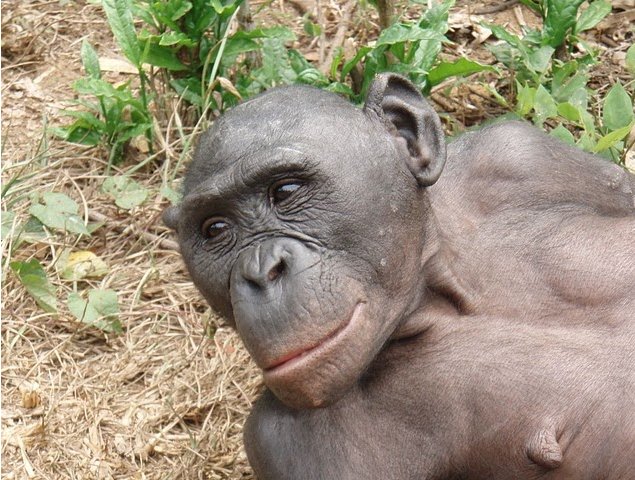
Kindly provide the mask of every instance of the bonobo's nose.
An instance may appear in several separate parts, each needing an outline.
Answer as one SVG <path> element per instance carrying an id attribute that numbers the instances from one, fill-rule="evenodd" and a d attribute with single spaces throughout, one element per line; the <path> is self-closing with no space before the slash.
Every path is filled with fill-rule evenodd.
<path id="1" fill-rule="evenodd" d="M 294 250 L 292 241 L 285 239 L 270 239 L 248 249 L 241 254 L 236 265 L 233 278 L 234 282 L 245 283 L 251 287 L 258 290 L 265 290 L 279 281 L 285 276 L 291 273 L 297 259 L 298 252 Z"/>

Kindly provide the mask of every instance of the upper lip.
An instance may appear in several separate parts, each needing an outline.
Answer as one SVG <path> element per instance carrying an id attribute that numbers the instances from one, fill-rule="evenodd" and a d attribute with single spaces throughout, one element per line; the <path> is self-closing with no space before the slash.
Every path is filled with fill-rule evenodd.
<path id="1" fill-rule="evenodd" d="M 263 371 L 272 372 L 283 368 L 293 363 L 297 363 L 303 357 L 305 357 L 312 353 L 316 352 L 339 336 L 351 324 L 354 317 L 358 314 L 361 309 L 361 306 L 366 302 L 358 301 L 355 305 L 351 314 L 346 321 L 328 334 L 323 337 L 317 342 L 310 346 L 297 349 L 279 357 L 270 363 Z"/>

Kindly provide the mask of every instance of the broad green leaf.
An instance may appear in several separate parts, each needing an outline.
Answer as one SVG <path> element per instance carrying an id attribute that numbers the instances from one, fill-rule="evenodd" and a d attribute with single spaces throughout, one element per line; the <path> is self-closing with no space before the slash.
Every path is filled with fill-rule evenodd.
<path id="1" fill-rule="evenodd" d="M 443 36 L 432 30 L 419 28 L 419 27 L 397 23 L 382 31 L 376 42 L 376 47 L 384 45 L 393 45 L 399 43 L 410 41 L 433 40 L 443 41 Z"/>
<path id="2" fill-rule="evenodd" d="M 635 122 L 633 122 L 628 125 L 613 131 L 599 139 L 593 150 L 594 153 L 598 153 L 606 150 L 613 146 L 628 136 L 628 135 L 635 124 Z"/>
<path id="3" fill-rule="evenodd" d="M 179 203 L 181 199 L 181 195 L 175 190 L 166 185 L 160 188 L 160 194 L 165 198 L 169 200 L 172 205 L 175 205 Z"/>
<path id="4" fill-rule="evenodd" d="M 169 84 L 174 88 L 177 94 L 190 104 L 200 107 L 204 107 L 204 100 L 201 94 L 201 87 L 200 80 L 195 78 L 191 78 L 176 79 L 172 79 Z"/>
<path id="5" fill-rule="evenodd" d="M 519 37 L 509 32 L 502 27 L 497 25 L 493 24 L 484 23 L 483 26 L 488 29 L 499 39 L 504 41 L 510 45 L 515 47 L 521 50 L 525 50 L 525 47 Z"/>
<path id="6" fill-rule="evenodd" d="M 160 35 L 159 45 L 164 46 L 169 46 L 176 45 L 190 47 L 194 47 L 195 43 L 185 34 L 180 32 L 169 31 L 171 32 L 166 32 Z"/>
<path id="7" fill-rule="evenodd" d="M 66 250 L 62 252 L 56 264 L 56 268 L 63 279 L 73 281 L 79 281 L 85 278 L 100 278 L 107 274 L 109 270 L 107 265 L 104 261 L 91 251 L 78 251 L 72 252 Z"/>
<path id="8" fill-rule="evenodd" d="M 487 65 L 483 65 L 465 58 L 461 58 L 453 62 L 442 62 L 431 70 L 428 75 L 428 80 L 432 86 L 437 85 L 447 78 L 454 76 L 461 77 L 484 71 L 497 71 L 492 67 Z"/>
<path id="9" fill-rule="evenodd" d="M 587 110 L 581 107 L 578 107 L 578 112 L 584 128 L 587 133 L 591 134 L 595 134 L 595 120 L 594 116 L 590 114 Z"/>
<path id="10" fill-rule="evenodd" d="M 188 69 L 178 58 L 175 52 L 171 48 L 162 46 L 155 44 L 150 44 L 147 49 L 144 50 L 144 55 L 143 62 L 160 68 L 164 68 L 173 71 L 182 71 Z"/>
<path id="11" fill-rule="evenodd" d="M 577 16 L 578 9 L 584 0 L 546 0 L 546 18 L 544 19 L 543 36 L 544 43 L 554 48 L 556 48 L 563 44 L 566 36 L 570 29 L 575 25 Z"/>
<path id="12" fill-rule="evenodd" d="M 148 198 L 148 190 L 135 181 L 125 176 L 114 176 L 106 179 L 102 187 L 102 191 L 110 195 L 115 201 L 116 205 L 123 209 L 128 210 L 140 205 Z"/>
<path id="13" fill-rule="evenodd" d="M 441 2 L 428 2 L 428 7 L 419 23 L 419 27 L 431 29 L 443 35 L 448 31 L 448 17 L 450 8 L 455 4 L 455 0 L 446 0 Z"/>
<path id="14" fill-rule="evenodd" d="M 113 290 L 103 290 L 93 289 L 88 292 L 88 299 L 86 300 L 80 295 L 74 292 L 69 294 L 67 302 L 69 310 L 75 317 L 83 323 L 93 326 L 107 333 L 120 333 L 124 330 L 118 318 L 119 310 L 117 295 Z"/>
<path id="15" fill-rule="evenodd" d="M 345 63 L 342 69 L 341 74 L 341 79 L 343 82 L 345 78 L 353 69 L 368 53 L 372 51 L 371 47 L 366 46 L 360 48 L 352 59 Z"/>
<path id="16" fill-rule="evenodd" d="M 116 88 L 111 84 L 105 80 L 92 78 L 82 78 L 74 82 L 73 87 L 77 93 L 85 95 L 93 95 L 98 97 L 113 98 L 117 99 L 123 102 L 127 102 L 133 98 L 131 93 L 124 88 Z"/>
<path id="17" fill-rule="evenodd" d="M 539 73 L 545 72 L 548 68 L 551 61 L 552 56 L 555 51 L 554 47 L 548 46 L 543 46 L 539 48 L 531 51 L 527 55 L 527 66 L 532 70 Z"/>
<path id="18" fill-rule="evenodd" d="M 97 132 L 106 132 L 107 128 L 106 124 L 98 118 L 92 113 L 80 110 L 62 110 L 60 113 L 65 116 L 69 116 L 82 121 L 80 122 L 75 122 L 75 125 L 94 128 Z"/>
<path id="19" fill-rule="evenodd" d="M 84 39 L 81 47 L 80 54 L 82 61 L 86 74 L 93 78 L 101 78 L 101 73 L 98 56 L 96 52 L 90 43 L 85 39 Z"/>
<path id="20" fill-rule="evenodd" d="M 68 142 L 84 145 L 95 146 L 100 143 L 102 136 L 97 132 L 79 125 L 75 122 L 70 127 L 52 128 L 51 131 L 54 135 Z"/>
<path id="21" fill-rule="evenodd" d="M 551 88 L 552 96 L 559 102 L 571 102 L 571 97 L 575 95 L 581 95 L 585 97 L 587 93 L 586 88 L 588 79 L 586 74 L 582 72 L 563 78 L 560 75 L 557 79 L 555 74 L 551 84 Z"/>
<path id="22" fill-rule="evenodd" d="M 104 9 L 111 29 L 120 48 L 131 63 L 140 69 L 141 67 L 141 58 L 142 54 L 137 37 L 132 12 L 132 7 L 131 0 L 102 0 L 102 5 Z"/>
<path id="23" fill-rule="evenodd" d="M 276 38 L 282 41 L 287 42 L 296 41 L 296 36 L 288 27 L 276 26 L 278 27 L 262 28 L 258 28 L 248 31 L 244 30 L 240 30 L 231 36 L 232 39 L 246 39 L 269 38 Z"/>
<path id="24" fill-rule="evenodd" d="M 411 67 L 415 69 L 421 70 L 423 75 L 426 75 L 432 68 L 436 61 L 438 56 L 442 49 L 442 41 L 440 36 L 439 38 L 423 39 L 418 41 L 418 44 L 414 52 L 412 60 L 405 63 L 403 67 L 407 68 Z M 400 67 L 399 65 L 395 65 L 396 68 Z"/>
<path id="25" fill-rule="evenodd" d="M 575 145 L 575 139 L 571 132 L 561 125 L 559 125 L 549 133 L 556 138 L 560 139 L 566 143 L 571 145 Z"/>
<path id="26" fill-rule="evenodd" d="M 516 113 L 522 116 L 527 116 L 531 112 L 534 107 L 535 100 L 536 94 L 536 89 L 527 85 L 520 86 L 517 82 L 517 90 L 518 92 L 516 98 L 517 103 L 516 108 Z"/>
<path id="27" fill-rule="evenodd" d="M 580 137 L 577 143 L 576 142 L 577 146 L 588 152 L 592 152 L 596 144 L 595 140 L 592 137 L 589 133 L 585 132 L 580 136 Z"/>
<path id="28" fill-rule="evenodd" d="M 56 291 L 53 285 L 49 281 L 43 268 L 37 259 L 32 259 L 26 262 L 20 261 L 11 262 L 10 266 L 27 291 L 35 300 L 40 307 L 47 312 L 53 313 L 57 313 L 57 306 Z"/>
<path id="29" fill-rule="evenodd" d="M 633 103 L 630 97 L 624 88 L 620 83 L 616 83 L 610 90 L 606 96 L 603 106 L 603 125 L 611 131 L 619 129 L 631 123 L 634 118 L 633 107 Z"/>
<path id="30" fill-rule="evenodd" d="M 580 118 L 579 110 L 575 106 L 568 102 L 564 102 L 557 105 L 558 114 L 566 119 L 571 122 L 579 122 Z"/>
<path id="31" fill-rule="evenodd" d="M 575 26 L 575 33 L 579 33 L 583 31 L 588 30 L 594 27 L 611 12 L 612 8 L 611 4 L 604 0 L 594 0 L 580 15 Z"/>
<path id="32" fill-rule="evenodd" d="M 312 37 L 317 37 L 321 35 L 322 31 L 322 29 L 320 25 L 312 22 L 308 17 L 305 21 L 303 26 L 305 33 Z"/>
<path id="33" fill-rule="evenodd" d="M 35 217 L 41 222 L 48 227 L 63 231 L 79 234 L 90 235 L 89 231 L 83 221 L 78 215 L 79 208 L 74 201 L 64 194 L 56 192 L 47 192 L 42 195 L 42 203 L 33 204 L 29 209 L 29 213 Z"/>
<path id="34" fill-rule="evenodd" d="M 631 74 L 631 75 L 635 76 L 635 44 L 632 44 L 627 51 L 626 56 L 625 63 L 627 68 Z"/>
<path id="35" fill-rule="evenodd" d="M 45 230 L 44 226 L 37 218 L 30 216 L 26 222 L 21 226 L 19 236 L 19 241 L 25 241 L 29 243 L 38 243 L 46 240 L 48 236 Z"/>
<path id="36" fill-rule="evenodd" d="M 544 121 L 557 115 L 557 107 L 555 102 L 550 93 L 541 85 L 537 88 L 534 100 L 534 110 L 535 114 L 534 119 L 538 125 L 542 125 Z"/>
<path id="37" fill-rule="evenodd" d="M 261 47 L 255 40 L 244 38 L 229 38 L 226 43 L 224 52 L 223 53 L 223 57 L 233 57 L 239 54 L 257 50 Z"/>

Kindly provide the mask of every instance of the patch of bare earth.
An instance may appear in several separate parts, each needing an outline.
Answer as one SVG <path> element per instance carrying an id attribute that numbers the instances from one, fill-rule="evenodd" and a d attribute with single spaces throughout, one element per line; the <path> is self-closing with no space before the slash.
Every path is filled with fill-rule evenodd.
<path id="1" fill-rule="evenodd" d="M 84 220 L 103 223 L 91 237 L 66 236 L 51 231 L 44 239 L 16 246 L 11 236 L 2 239 L 1 412 L 2 479 L 130 479 L 253 479 L 242 445 L 242 425 L 262 386 L 259 374 L 234 333 L 211 312 L 189 280 L 169 233 L 159 220 L 166 201 L 159 192 L 162 185 L 169 185 L 188 159 L 193 128 L 177 128 L 192 123 L 178 107 L 156 119 L 160 133 L 153 158 L 143 150 L 130 149 L 126 162 L 113 173 L 127 172 L 141 161 L 146 163 L 133 174 L 152 194 L 143 205 L 128 212 L 117 208 L 111 198 L 101 192 L 107 156 L 104 151 L 73 146 L 50 137 L 46 128 L 65 121 L 58 113 L 74 95 L 70 83 L 82 75 L 79 52 L 82 39 L 87 38 L 105 59 L 121 59 L 99 7 L 80 0 L 5 0 L 0 3 L 2 15 L 2 182 L 7 191 L 2 201 L 2 210 L 16 213 L 16 226 L 27 220 L 32 193 L 64 192 L 79 203 Z M 369 40 L 379 30 L 374 10 L 347 2 L 300 0 L 276 0 L 272 3 L 252 2 L 256 23 L 290 25 L 298 35 L 297 48 L 318 65 L 327 65 L 336 47 L 352 48 Z M 452 45 L 447 55 L 454 58 L 463 55 L 491 63 L 479 21 L 486 20 L 516 28 L 536 21 L 525 8 L 506 9 L 486 15 L 475 15 L 473 10 L 502 2 L 471 2 L 459 0 L 450 20 Z M 467 80 L 440 85 L 431 95 L 449 130 L 474 124 L 505 111 L 485 89 Z M 116 290 L 125 332 L 117 336 L 77 322 L 65 306 L 68 294 L 91 287 Z M 595 81 L 600 90 L 619 77 L 626 38 L 631 11 L 595 30 L 593 39 L 603 50 L 603 66 Z M 38 258 L 57 289 L 59 314 L 44 314 L 8 267 L 10 261 Z M 76 283 L 62 280 L 55 268 L 64 249 L 92 251 L 108 264 L 108 273 L 101 278 Z M 325 26 L 320 38 L 311 38 L 302 31 L 303 15 Z M 106 72 L 111 81 L 135 80 L 122 71 Z"/>

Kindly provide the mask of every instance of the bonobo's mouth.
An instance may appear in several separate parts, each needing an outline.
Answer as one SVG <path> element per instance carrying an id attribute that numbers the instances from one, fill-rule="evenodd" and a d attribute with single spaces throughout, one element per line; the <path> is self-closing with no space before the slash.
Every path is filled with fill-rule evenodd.
<path id="1" fill-rule="evenodd" d="M 339 342 L 345 337 L 348 331 L 354 329 L 354 325 L 357 323 L 366 303 L 359 300 L 356 304 L 351 315 L 345 323 L 323 338 L 314 345 L 304 348 L 298 349 L 282 356 L 270 363 L 270 365 L 263 369 L 265 378 L 280 375 L 285 375 L 292 369 L 302 368 L 305 364 L 309 363 L 323 352 L 336 347 Z"/>

